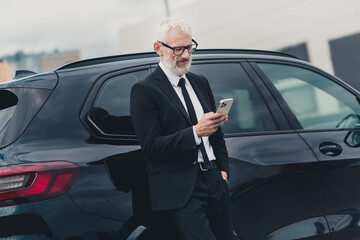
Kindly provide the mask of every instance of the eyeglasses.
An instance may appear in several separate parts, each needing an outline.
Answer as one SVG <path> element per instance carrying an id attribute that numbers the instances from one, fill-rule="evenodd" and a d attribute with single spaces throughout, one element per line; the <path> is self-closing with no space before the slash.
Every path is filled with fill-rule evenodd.
<path id="1" fill-rule="evenodd" d="M 193 44 L 191 45 L 186 46 L 172 47 L 160 41 L 157 42 L 160 43 L 164 46 L 168 48 L 173 50 L 173 54 L 177 56 L 178 56 L 182 55 L 185 50 L 186 49 L 187 49 L 189 53 L 193 53 L 196 49 L 198 45 L 198 44 L 193 38 L 192 40 Z"/>

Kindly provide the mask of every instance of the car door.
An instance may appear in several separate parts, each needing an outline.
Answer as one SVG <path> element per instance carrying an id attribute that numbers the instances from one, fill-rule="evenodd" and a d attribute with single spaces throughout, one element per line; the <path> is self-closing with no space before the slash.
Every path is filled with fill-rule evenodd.
<path id="1" fill-rule="evenodd" d="M 360 235 L 359 223 L 360 219 L 360 153 L 359 149 L 360 143 L 360 110 L 358 93 L 336 79 L 316 69 L 303 65 L 280 62 L 258 61 L 251 64 L 265 81 L 284 111 L 301 138 L 303 138 L 312 150 L 321 164 L 323 179 L 324 209 L 331 232 L 332 239 L 354 239 Z"/>
<path id="2" fill-rule="evenodd" d="M 194 60 L 191 71 L 205 76 L 209 81 L 217 103 L 222 98 L 234 98 L 234 102 L 229 114 L 229 121 L 222 126 L 224 133 L 230 161 L 230 176 L 229 183 L 232 205 L 234 227 L 240 239 L 271 239 L 275 240 L 300 238 L 309 239 L 328 239 L 323 235 L 329 232 L 323 213 L 321 175 L 318 161 L 303 139 L 291 128 L 281 110 L 257 75 L 246 61 L 218 61 L 200 61 Z"/>
<path id="3" fill-rule="evenodd" d="M 149 67 L 143 66 L 112 71 L 99 77 L 94 83 L 81 109 L 79 118 L 89 133 L 84 140 L 84 151 L 89 155 L 102 156 L 90 161 L 85 157 L 81 170 L 81 174 L 74 187 L 69 191 L 69 195 L 76 205 L 85 212 L 106 218 L 118 221 L 118 239 L 125 239 L 139 224 L 144 214 L 148 214 L 150 206 L 147 197 L 147 189 L 145 177 L 145 163 L 131 123 L 129 105 L 131 87 L 136 83 L 147 76 Z"/>

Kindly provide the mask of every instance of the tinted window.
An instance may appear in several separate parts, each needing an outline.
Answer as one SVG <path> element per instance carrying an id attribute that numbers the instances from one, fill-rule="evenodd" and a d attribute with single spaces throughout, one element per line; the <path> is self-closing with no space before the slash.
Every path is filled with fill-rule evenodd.
<path id="1" fill-rule="evenodd" d="M 0 139 L 2 139 L 5 133 L 7 128 L 6 127 L 10 122 L 13 115 L 15 111 L 18 100 L 17 96 L 13 93 L 7 90 L 0 90 Z"/>
<path id="2" fill-rule="evenodd" d="M 94 104 L 90 111 L 89 117 L 92 123 L 105 135 L 135 135 L 131 122 L 130 115 L 130 92 L 133 85 L 138 81 L 146 77 L 148 73 L 147 69 L 142 71 L 134 72 L 121 75 L 111 78 L 104 82 L 97 95 Z"/>
<path id="3" fill-rule="evenodd" d="M 316 129 L 339 128 L 351 128 L 359 126 L 360 122 L 359 118 L 360 108 L 359 103 L 356 96 L 341 86 L 321 75 L 306 69 L 292 66 L 276 64 L 267 64 L 258 64 L 261 69 L 275 86 L 287 103 L 290 108 L 293 112 L 304 129 Z"/>
<path id="4" fill-rule="evenodd" d="M 3 147 L 11 143 L 17 139 L 26 128 L 31 121 L 34 117 L 49 95 L 51 91 L 42 89 L 18 88 L 14 88 L 12 89 L 0 89 L 0 146 Z"/>
<path id="5" fill-rule="evenodd" d="M 203 75 L 209 80 L 215 99 L 217 105 L 221 99 L 228 98 L 234 98 L 234 102 L 229 114 L 229 121 L 221 127 L 225 133 L 238 133 L 247 132 L 270 131 L 277 130 L 276 126 L 268 110 L 259 94 L 246 73 L 238 63 L 224 63 L 220 64 L 193 65 L 191 68 L 192 72 Z"/>

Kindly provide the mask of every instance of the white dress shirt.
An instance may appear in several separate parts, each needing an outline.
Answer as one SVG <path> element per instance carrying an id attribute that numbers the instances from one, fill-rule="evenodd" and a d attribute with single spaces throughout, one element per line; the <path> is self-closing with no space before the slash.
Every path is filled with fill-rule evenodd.
<path id="1" fill-rule="evenodd" d="M 185 85 L 186 89 L 188 92 L 196 114 L 197 120 L 199 121 L 204 113 L 203 109 L 200 102 L 197 97 L 189 81 L 186 76 L 187 75 L 179 76 L 178 76 L 170 71 L 160 62 L 159 65 L 169 80 L 174 89 L 181 101 L 183 105 L 187 112 L 187 107 L 182 92 L 181 88 L 178 84 L 180 79 L 183 78 L 185 79 Z M 211 145 L 209 139 L 209 137 L 202 137 L 202 141 L 203 141 L 206 152 L 210 161 L 216 159 Z M 201 143 L 201 139 L 197 136 L 194 125 L 193 127 L 193 131 L 196 144 L 198 145 Z M 198 162 L 204 162 L 202 154 L 199 148 L 198 153 Z"/>

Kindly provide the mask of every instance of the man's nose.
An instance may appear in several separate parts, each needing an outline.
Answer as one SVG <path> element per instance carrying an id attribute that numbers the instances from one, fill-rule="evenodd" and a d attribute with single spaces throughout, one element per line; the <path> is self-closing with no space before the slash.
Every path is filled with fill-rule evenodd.
<path id="1" fill-rule="evenodd" d="M 181 57 L 186 58 L 190 57 L 191 54 L 190 53 L 188 49 L 189 48 L 185 48 L 182 54 L 181 53 Z"/>

